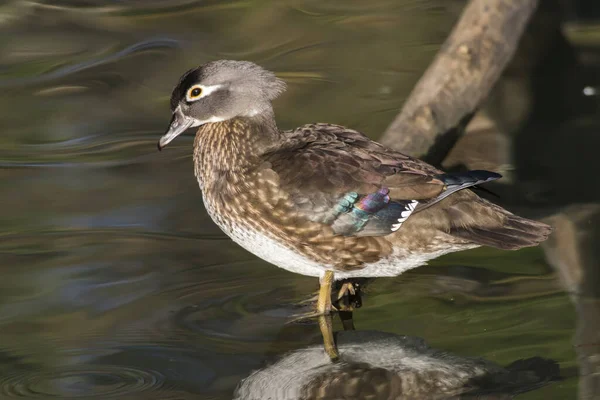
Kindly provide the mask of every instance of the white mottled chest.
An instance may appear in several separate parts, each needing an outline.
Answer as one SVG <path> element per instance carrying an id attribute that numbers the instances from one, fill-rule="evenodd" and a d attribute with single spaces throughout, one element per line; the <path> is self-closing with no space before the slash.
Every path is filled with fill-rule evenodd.
<path id="1" fill-rule="evenodd" d="M 287 247 L 279 241 L 260 232 L 250 226 L 250 224 L 238 223 L 225 219 L 216 213 L 210 203 L 205 200 L 205 206 L 208 213 L 218 227 L 235 242 L 248 251 L 268 262 L 286 270 L 303 275 L 319 277 L 323 275 L 326 270 L 331 268 L 326 265 L 322 265 L 311 260 L 299 253 Z"/>
<path id="2" fill-rule="evenodd" d="M 205 208 L 213 220 L 231 239 L 242 247 L 260 258 L 285 270 L 307 276 L 322 277 L 327 270 L 333 270 L 333 266 L 319 263 L 288 247 L 281 241 L 255 229 L 249 223 L 235 222 L 225 218 L 216 212 L 210 200 L 204 198 Z M 452 252 L 478 247 L 478 245 L 445 246 L 438 250 L 426 253 L 412 253 L 408 254 L 401 249 L 395 249 L 392 255 L 373 263 L 365 264 L 364 268 L 350 271 L 335 271 L 335 279 L 340 279 L 362 277 L 390 277 L 397 276 L 410 269 L 424 265 L 430 260 Z"/>

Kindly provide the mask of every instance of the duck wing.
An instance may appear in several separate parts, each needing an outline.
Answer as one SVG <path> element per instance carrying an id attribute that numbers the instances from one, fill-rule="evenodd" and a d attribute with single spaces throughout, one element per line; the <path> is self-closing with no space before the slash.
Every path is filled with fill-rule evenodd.
<path id="1" fill-rule="evenodd" d="M 274 172 L 280 188 L 287 193 L 293 205 L 293 212 L 307 219 L 329 225 L 337 235 L 352 236 L 384 236 L 396 231 L 411 217 L 446 198 L 459 190 L 500 178 L 499 174 L 486 171 L 473 171 L 456 174 L 447 174 L 422 161 L 389 149 L 371 140 L 361 133 L 338 125 L 326 124 L 311 124 L 283 133 L 283 142 L 274 150 L 264 154 L 265 166 Z"/>

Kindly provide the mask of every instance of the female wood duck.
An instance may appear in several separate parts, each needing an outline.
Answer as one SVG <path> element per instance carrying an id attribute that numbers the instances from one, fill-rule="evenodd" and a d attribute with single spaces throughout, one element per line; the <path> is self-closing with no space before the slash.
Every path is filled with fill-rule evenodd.
<path id="1" fill-rule="evenodd" d="M 288 353 L 272 364 L 257 370 L 240 382 L 233 396 L 233 400 L 278 399 L 293 400 L 388 399 L 415 400 L 467 399 L 492 400 L 511 399 L 518 394 L 539 388 L 560 379 L 560 367 L 555 361 L 538 357 L 518 360 L 505 367 L 479 357 L 466 357 L 429 347 L 423 338 L 374 331 L 339 331 L 338 341 L 342 362 L 333 365 L 318 346 L 309 346 Z"/>
<path id="2" fill-rule="evenodd" d="M 290 271 L 320 278 L 318 313 L 327 314 L 331 309 L 331 286 L 333 279 L 395 276 L 444 254 L 485 245 L 503 249 L 517 249 L 538 244 L 546 239 L 552 229 L 545 224 L 519 217 L 465 189 L 501 177 L 496 173 L 485 171 L 447 174 L 424 162 L 387 148 L 371 140 L 360 132 L 337 125 L 322 123 L 305 125 L 290 131 L 280 131 L 277 127 L 271 102 L 285 90 L 285 84 L 272 73 L 251 62 L 223 60 L 208 63 L 185 73 L 173 91 L 171 99 L 172 118 L 168 130 L 158 143 L 159 150 L 189 128 L 198 127 L 194 144 L 194 166 L 206 209 L 216 224 L 236 242 L 249 251 L 269 262 Z M 351 291 L 352 287 L 344 287 L 342 291 Z"/>

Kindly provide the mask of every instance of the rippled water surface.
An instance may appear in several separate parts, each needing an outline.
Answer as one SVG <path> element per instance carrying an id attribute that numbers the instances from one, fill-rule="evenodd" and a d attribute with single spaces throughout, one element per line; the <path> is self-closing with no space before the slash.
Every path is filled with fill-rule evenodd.
<path id="1" fill-rule="evenodd" d="M 158 153 L 155 144 L 169 121 L 168 97 L 180 74 L 199 63 L 222 58 L 249 59 L 271 69 L 288 82 L 289 90 L 274 104 L 279 123 L 283 129 L 318 120 L 349 125 L 376 138 L 386 128 L 446 36 L 460 12 L 461 2 L 403 1 L 194 1 L 190 0 L 152 1 L 12 1 L 0 4 L 0 205 L 0 398 L 165 399 L 230 399 L 241 380 L 285 355 L 321 343 L 317 324 L 287 324 L 292 315 L 303 310 L 297 305 L 317 289 L 317 280 L 285 272 L 252 256 L 228 240 L 206 215 L 192 169 L 190 134 Z M 354 314 L 357 328 L 422 338 L 431 346 L 463 357 L 479 357 L 503 366 L 519 359 L 541 356 L 559 362 L 563 380 L 521 396 L 525 399 L 568 399 L 576 397 L 579 376 L 574 337 L 577 321 L 575 306 L 548 260 L 568 247 L 553 253 L 537 248 L 514 252 L 479 249 L 446 257 L 397 278 L 375 281 L 366 290 L 363 308 Z M 562 141 L 545 143 L 546 152 L 559 151 Z"/>

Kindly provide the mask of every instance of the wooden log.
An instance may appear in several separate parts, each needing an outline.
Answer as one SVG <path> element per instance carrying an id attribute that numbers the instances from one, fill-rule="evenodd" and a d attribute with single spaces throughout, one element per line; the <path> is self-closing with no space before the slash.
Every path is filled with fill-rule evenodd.
<path id="1" fill-rule="evenodd" d="M 425 73 L 413 90 L 401 111 L 386 131 L 380 140 L 385 145 L 413 156 L 419 157 L 438 165 L 455 143 L 466 124 L 488 94 L 504 69 L 513 56 L 526 25 L 537 6 L 538 0 L 471 0 L 463 11 L 460 19 Z"/>

